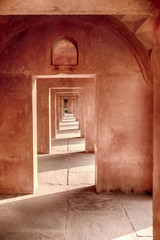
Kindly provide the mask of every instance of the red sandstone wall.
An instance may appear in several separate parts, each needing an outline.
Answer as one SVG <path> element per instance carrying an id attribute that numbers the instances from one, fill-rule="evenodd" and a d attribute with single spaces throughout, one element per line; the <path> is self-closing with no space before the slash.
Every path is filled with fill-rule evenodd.
<path id="1" fill-rule="evenodd" d="M 155 21 L 155 25 L 154 32 L 155 41 L 153 52 L 153 62 L 154 82 L 154 161 L 153 180 L 154 185 L 153 192 L 153 216 L 154 236 L 154 240 L 159 240 L 160 238 L 160 64 L 160 14 L 160 10 L 158 15 L 157 13 L 157 17 Z"/>
<path id="2" fill-rule="evenodd" d="M 43 91 L 41 95 L 41 91 L 37 86 L 37 120 L 38 118 L 37 125 L 37 132 L 38 142 L 37 140 L 38 146 L 37 145 L 38 151 L 38 153 L 50 153 L 51 149 L 51 143 L 49 137 L 46 137 L 46 135 L 49 136 L 51 132 L 49 116 L 50 112 L 49 105 L 50 105 L 49 92 L 49 88 L 45 88 L 44 86 Z M 42 122 L 46 122 L 46 125 L 40 123 Z M 44 135 L 44 132 L 48 133 Z M 47 127 L 44 126 L 48 125 L 47 126 Z M 47 115 L 47 119 L 46 117 Z M 37 84 L 38 86 L 38 83 Z"/>
<path id="3" fill-rule="evenodd" d="M 43 0 L 39 1 L 38 5 L 36 0 L 32 0 L 32 4 L 31 5 L 29 0 L 24 1 L 14 0 L 6 0 L 0 2 L 0 13 L 8 15 L 13 14 L 13 15 L 18 14 L 33 14 L 37 15 L 44 14 L 42 15 L 55 14 L 55 15 L 62 14 L 84 14 L 82 15 L 89 14 L 116 14 L 118 13 L 123 15 L 124 14 L 149 14 L 151 10 L 150 4 L 149 4 L 151 0 L 150 1 L 142 0 L 123 0 L 119 1 L 113 0 L 99 0 L 98 2 L 95 0 L 89 1 L 85 1 L 85 5 L 83 0 L 79 0 L 78 2 L 74 0 L 60 0 L 62 1 Z"/>
<path id="4" fill-rule="evenodd" d="M 0 72 L 3 74 L 13 74 L 36 75 L 44 75 L 62 73 L 84 73 L 82 74 L 97 73 L 97 122 L 98 127 L 97 136 L 97 191 L 113 191 L 118 190 L 127 192 L 132 191 L 138 192 L 151 191 L 152 187 L 152 91 L 150 82 L 144 78 L 138 63 L 131 51 L 136 55 L 137 53 L 131 44 L 117 31 L 113 29 L 108 21 L 97 17 L 56 17 L 52 19 L 33 26 L 29 29 L 12 38 L 8 43 L 4 50 L 0 53 L 0 58 L 3 62 L 0 66 Z M 78 59 L 79 65 L 75 67 L 55 67 L 50 65 L 51 61 L 51 46 L 54 40 L 61 35 L 71 36 L 78 44 Z M 30 142 L 25 138 L 25 143 Z M 16 89 L 16 84 L 13 88 Z"/>
<path id="5" fill-rule="evenodd" d="M 0 79 L 0 193 L 16 193 L 14 192 L 23 193 L 30 193 L 34 191 L 33 164 L 33 160 L 37 153 L 36 152 L 33 158 L 33 140 L 32 117 L 32 81 L 27 77 L 23 75 L 17 76 L 9 75 L 3 76 L 1 74 Z"/>
<path id="6" fill-rule="evenodd" d="M 68 99 L 68 106 L 67 104 L 68 108 L 68 113 L 73 113 L 74 112 L 73 109 L 74 108 L 73 104 L 74 100 L 72 99 Z"/>
<path id="7" fill-rule="evenodd" d="M 51 91 L 51 138 L 55 138 L 56 136 L 56 124 L 55 126 L 56 122 L 56 118 L 55 120 L 56 114 L 55 109 L 56 111 L 55 98 L 55 93 L 52 89 Z"/>

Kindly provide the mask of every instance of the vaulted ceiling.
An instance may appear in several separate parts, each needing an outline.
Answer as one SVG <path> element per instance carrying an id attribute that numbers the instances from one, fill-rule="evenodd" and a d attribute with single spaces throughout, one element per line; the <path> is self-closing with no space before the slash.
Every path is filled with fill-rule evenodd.
<path id="1" fill-rule="evenodd" d="M 146 50 L 150 52 L 153 48 L 153 15 L 151 14 L 147 14 L 149 15 L 118 15 L 120 16 L 113 15 L 117 18 L 124 24 L 125 24 L 130 31 L 136 36 L 143 45 Z"/>

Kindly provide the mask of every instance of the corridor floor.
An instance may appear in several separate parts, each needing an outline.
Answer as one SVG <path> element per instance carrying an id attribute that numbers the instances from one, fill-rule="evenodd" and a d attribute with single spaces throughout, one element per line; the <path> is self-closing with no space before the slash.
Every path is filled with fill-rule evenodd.
<path id="1" fill-rule="evenodd" d="M 38 160 L 38 174 L 39 184 L 35 194 L 25 195 L 0 195 L 0 240 L 113 240 L 152 240 L 152 197 L 148 195 L 120 194 L 106 193 L 96 194 L 94 190 L 94 167 L 94 154 L 84 154 L 85 144 L 84 139 L 80 138 L 80 131 L 78 128 L 78 123 L 72 114 L 66 114 L 63 120 L 60 124 L 60 130 L 57 131 L 56 139 L 52 139 L 52 154 L 39 155 Z"/>

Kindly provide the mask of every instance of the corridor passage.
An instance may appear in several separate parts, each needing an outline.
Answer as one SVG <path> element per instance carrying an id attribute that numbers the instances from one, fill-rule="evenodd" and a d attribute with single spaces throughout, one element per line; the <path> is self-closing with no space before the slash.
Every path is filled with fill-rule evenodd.
<path id="1" fill-rule="evenodd" d="M 60 124 L 60 128 L 57 132 L 56 139 L 52 139 L 52 154 L 38 155 L 38 176 L 39 184 L 35 194 L 25 195 L 0 195 L 0 240 L 113 240 L 152 240 L 152 197 L 148 195 L 143 195 L 107 193 L 96 194 L 94 189 L 95 181 L 95 177 L 94 154 L 85 154 L 85 140 L 80 137 L 80 132 L 78 123 L 72 114 L 65 114 L 63 121 Z"/>
<path id="2" fill-rule="evenodd" d="M 60 122 L 60 128 L 57 132 L 56 139 L 52 139 L 52 153 L 49 155 L 39 155 L 39 183 L 38 192 L 54 191 L 56 187 L 65 190 L 81 187 L 87 187 L 95 184 L 95 175 L 94 158 L 94 154 L 84 154 L 85 148 L 85 139 L 81 138 L 80 137 L 79 123 L 76 120 L 73 114 L 65 114 L 64 118 L 62 122 Z"/>

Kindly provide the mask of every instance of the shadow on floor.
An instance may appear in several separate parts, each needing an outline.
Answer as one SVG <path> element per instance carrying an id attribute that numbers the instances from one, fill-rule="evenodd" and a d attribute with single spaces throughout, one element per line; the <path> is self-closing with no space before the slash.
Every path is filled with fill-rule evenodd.
<path id="1" fill-rule="evenodd" d="M 138 195 L 110 194 L 95 194 L 92 188 L 77 188 L 76 190 L 64 191 L 57 193 L 53 193 L 40 195 L 38 194 L 14 197 L 5 199 L 0 202 L 0 212 L 1 216 L 0 227 L 0 240 L 49 240 L 53 239 L 60 240 L 85 240 L 89 239 L 96 240 L 111 240 L 115 239 L 122 240 L 132 240 L 141 239 L 147 234 L 152 234 L 150 229 L 152 225 L 150 211 L 151 213 L 151 196 Z M 141 237 L 137 235 L 141 233 Z"/>
<path id="2" fill-rule="evenodd" d="M 52 171 L 62 169 L 81 167 L 90 166 L 94 166 L 94 154 L 76 153 L 78 152 L 74 153 L 69 152 L 66 154 L 67 153 L 62 154 L 44 155 L 39 155 L 38 159 L 39 165 L 38 169 L 38 173 L 49 171 Z M 53 176 L 54 178 L 54 173 Z"/>

